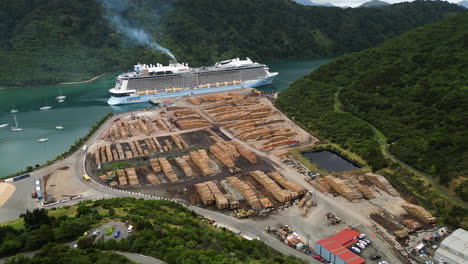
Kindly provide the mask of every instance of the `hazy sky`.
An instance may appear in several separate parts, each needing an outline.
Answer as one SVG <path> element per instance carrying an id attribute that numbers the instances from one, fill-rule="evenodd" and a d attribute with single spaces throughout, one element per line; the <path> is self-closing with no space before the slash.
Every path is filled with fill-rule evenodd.
<path id="1" fill-rule="evenodd" d="M 366 2 L 371 1 L 369 0 L 312 0 L 313 2 L 320 3 L 331 3 L 337 6 L 348 6 L 353 7 L 358 6 Z M 407 0 L 381 0 L 390 3 L 407 2 L 409 1 Z M 448 2 L 455 3 L 462 1 L 463 0 L 448 0 Z"/>

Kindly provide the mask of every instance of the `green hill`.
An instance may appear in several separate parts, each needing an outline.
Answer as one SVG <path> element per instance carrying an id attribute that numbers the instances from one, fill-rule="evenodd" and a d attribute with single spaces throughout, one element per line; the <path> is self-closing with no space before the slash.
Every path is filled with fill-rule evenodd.
<path id="1" fill-rule="evenodd" d="M 279 96 L 278 105 L 303 126 L 358 153 L 368 160 L 374 170 L 386 167 L 385 162 L 371 128 L 366 124 L 366 120 L 387 136 L 391 153 L 404 162 L 435 177 L 442 184 L 451 187 L 464 201 L 468 201 L 468 126 L 466 122 L 468 111 L 468 50 L 466 46 L 466 37 L 468 33 L 468 14 L 463 14 L 412 30 L 371 49 L 341 57 L 315 71 L 308 76 L 296 82 Z M 407 186 L 421 192 L 427 187 L 422 182 Z M 334 111 L 339 102 L 346 113 Z M 422 200 L 430 196 L 421 195 Z M 339 101 L 333 101 L 338 94 Z M 427 200 L 428 204 L 435 201 Z"/>
<path id="2" fill-rule="evenodd" d="M 304 57 L 337 55 L 361 50 L 375 45 L 417 26 L 438 20 L 452 13 L 466 11 L 462 7 L 444 2 L 421 2 L 397 4 L 379 9 L 347 9 L 324 7 L 304 6 L 288 0 L 176 0 L 137 0 L 131 1 L 120 1 L 115 11 L 132 27 L 146 30 L 152 38 L 171 50 L 179 60 L 197 65 L 206 65 L 218 60 L 240 56 L 247 56 L 259 61 Z M 128 69 L 137 61 L 149 63 L 168 61 L 168 57 L 137 44 L 126 36 L 124 30 L 118 30 L 110 23 L 106 12 L 100 4 L 106 0 L 5 0 L 0 2 L 0 77 L 0 86 L 11 86 L 34 85 L 86 79 L 104 72 Z"/>

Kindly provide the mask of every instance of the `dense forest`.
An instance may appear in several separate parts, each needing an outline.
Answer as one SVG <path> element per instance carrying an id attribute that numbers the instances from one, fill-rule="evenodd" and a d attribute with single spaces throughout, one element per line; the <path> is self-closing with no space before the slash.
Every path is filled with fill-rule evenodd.
<path id="1" fill-rule="evenodd" d="M 120 24 L 147 31 L 150 37 L 171 50 L 179 60 L 197 65 L 206 65 L 218 60 L 245 55 L 259 61 L 304 57 L 337 55 L 365 49 L 417 26 L 435 21 L 454 13 L 467 11 L 461 7 L 441 1 L 420 1 L 398 4 L 380 8 L 343 8 L 304 6 L 289 0 L 138 0 L 130 1 L 120 1 L 113 13 L 123 20 Z M 128 69 L 137 61 L 148 63 L 165 62 L 170 58 L 129 38 L 125 31 L 115 26 L 115 22 L 101 3 L 113 1 L 97 0 L 5 0 L 0 2 L 0 78 L 0 86 L 12 86 L 33 85 L 85 79 L 104 72 Z"/>
<path id="2" fill-rule="evenodd" d="M 224 231 L 202 222 L 195 213 L 176 203 L 168 201 L 160 201 L 129 198 L 115 198 L 111 199 L 81 202 L 78 206 L 68 207 L 54 210 L 36 209 L 21 215 L 20 225 L 15 228 L 11 226 L 0 226 L 0 257 L 41 248 L 41 252 L 29 260 L 24 257 L 14 257 L 9 263 L 94 263 L 87 260 L 103 257 L 101 261 L 96 263 L 131 263 L 123 257 L 116 258 L 115 262 L 110 261 L 114 256 L 107 252 L 116 250 L 134 252 L 160 259 L 168 263 L 180 263 L 181 258 L 186 263 L 257 263 L 298 264 L 302 262 L 291 257 L 285 256 L 269 247 L 259 240 L 246 240 L 228 231 Z M 111 239 L 106 240 L 83 236 L 83 233 L 108 221 L 127 221 L 134 226 L 135 230 L 128 238 L 123 238 L 118 241 Z M 79 248 L 72 250 L 65 246 L 58 246 L 57 243 L 76 240 Z"/>
<path id="3" fill-rule="evenodd" d="M 463 201 L 468 201 L 468 148 L 468 129 L 466 121 L 468 110 L 468 51 L 467 47 L 468 25 L 468 14 L 463 14 L 415 29 L 368 50 L 343 56 L 320 68 L 296 82 L 279 95 L 277 103 L 286 113 L 304 127 L 363 156 L 375 171 L 390 164 L 398 173 L 388 174 L 391 179 L 397 177 L 399 182 L 414 190 L 429 207 L 435 210 L 448 205 L 440 204 L 436 206 L 436 198 L 432 199 L 433 194 L 425 193 L 432 187 L 413 180 L 410 174 L 383 157 L 370 126 L 366 125 L 366 121 L 373 125 L 387 136 L 390 147 L 390 152 L 403 161 L 435 177 L 441 183 L 450 187 Z M 337 111 L 335 107 L 339 102 L 345 112 Z M 401 178 L 398 174 L 408 176 Z"/>

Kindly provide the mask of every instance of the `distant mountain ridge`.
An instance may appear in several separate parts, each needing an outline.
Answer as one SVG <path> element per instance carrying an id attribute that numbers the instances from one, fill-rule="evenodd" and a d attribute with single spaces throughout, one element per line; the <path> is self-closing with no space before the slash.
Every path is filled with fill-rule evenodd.
<path id="1" fill-rule="evenodd" d="M 371 0 L 371 1 L 363 3 L 363 4 L 358 7 L 378 7 L 391 5 L 390 3 L 378 0 Z"/>

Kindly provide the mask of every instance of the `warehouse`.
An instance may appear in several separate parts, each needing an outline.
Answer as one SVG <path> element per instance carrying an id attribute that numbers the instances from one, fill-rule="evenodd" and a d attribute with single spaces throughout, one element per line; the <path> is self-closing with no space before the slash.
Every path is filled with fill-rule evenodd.
<path id="1" fill-rule="evenodd" d="M 445 263 L 452 264 L 457 264 L 468 263 L 468 232 L 462 228 L 455 230 L 452 234 L 442 241 L 440 247 L 436 250 L 434 259 L 441 260 Z"/>
<path id="2" fill-rule="evenodd" d="M 345 229 L 328 238 L 323 239 L 316 242 L 315 247 L 315 252 L 327 261 L 333 264 L 360 264 L 365 263 L 365 260 L 346 248 L 358 241 L 357 237 L 359 236 L 359 233 L 353 230 L 349 229 Z"/>

